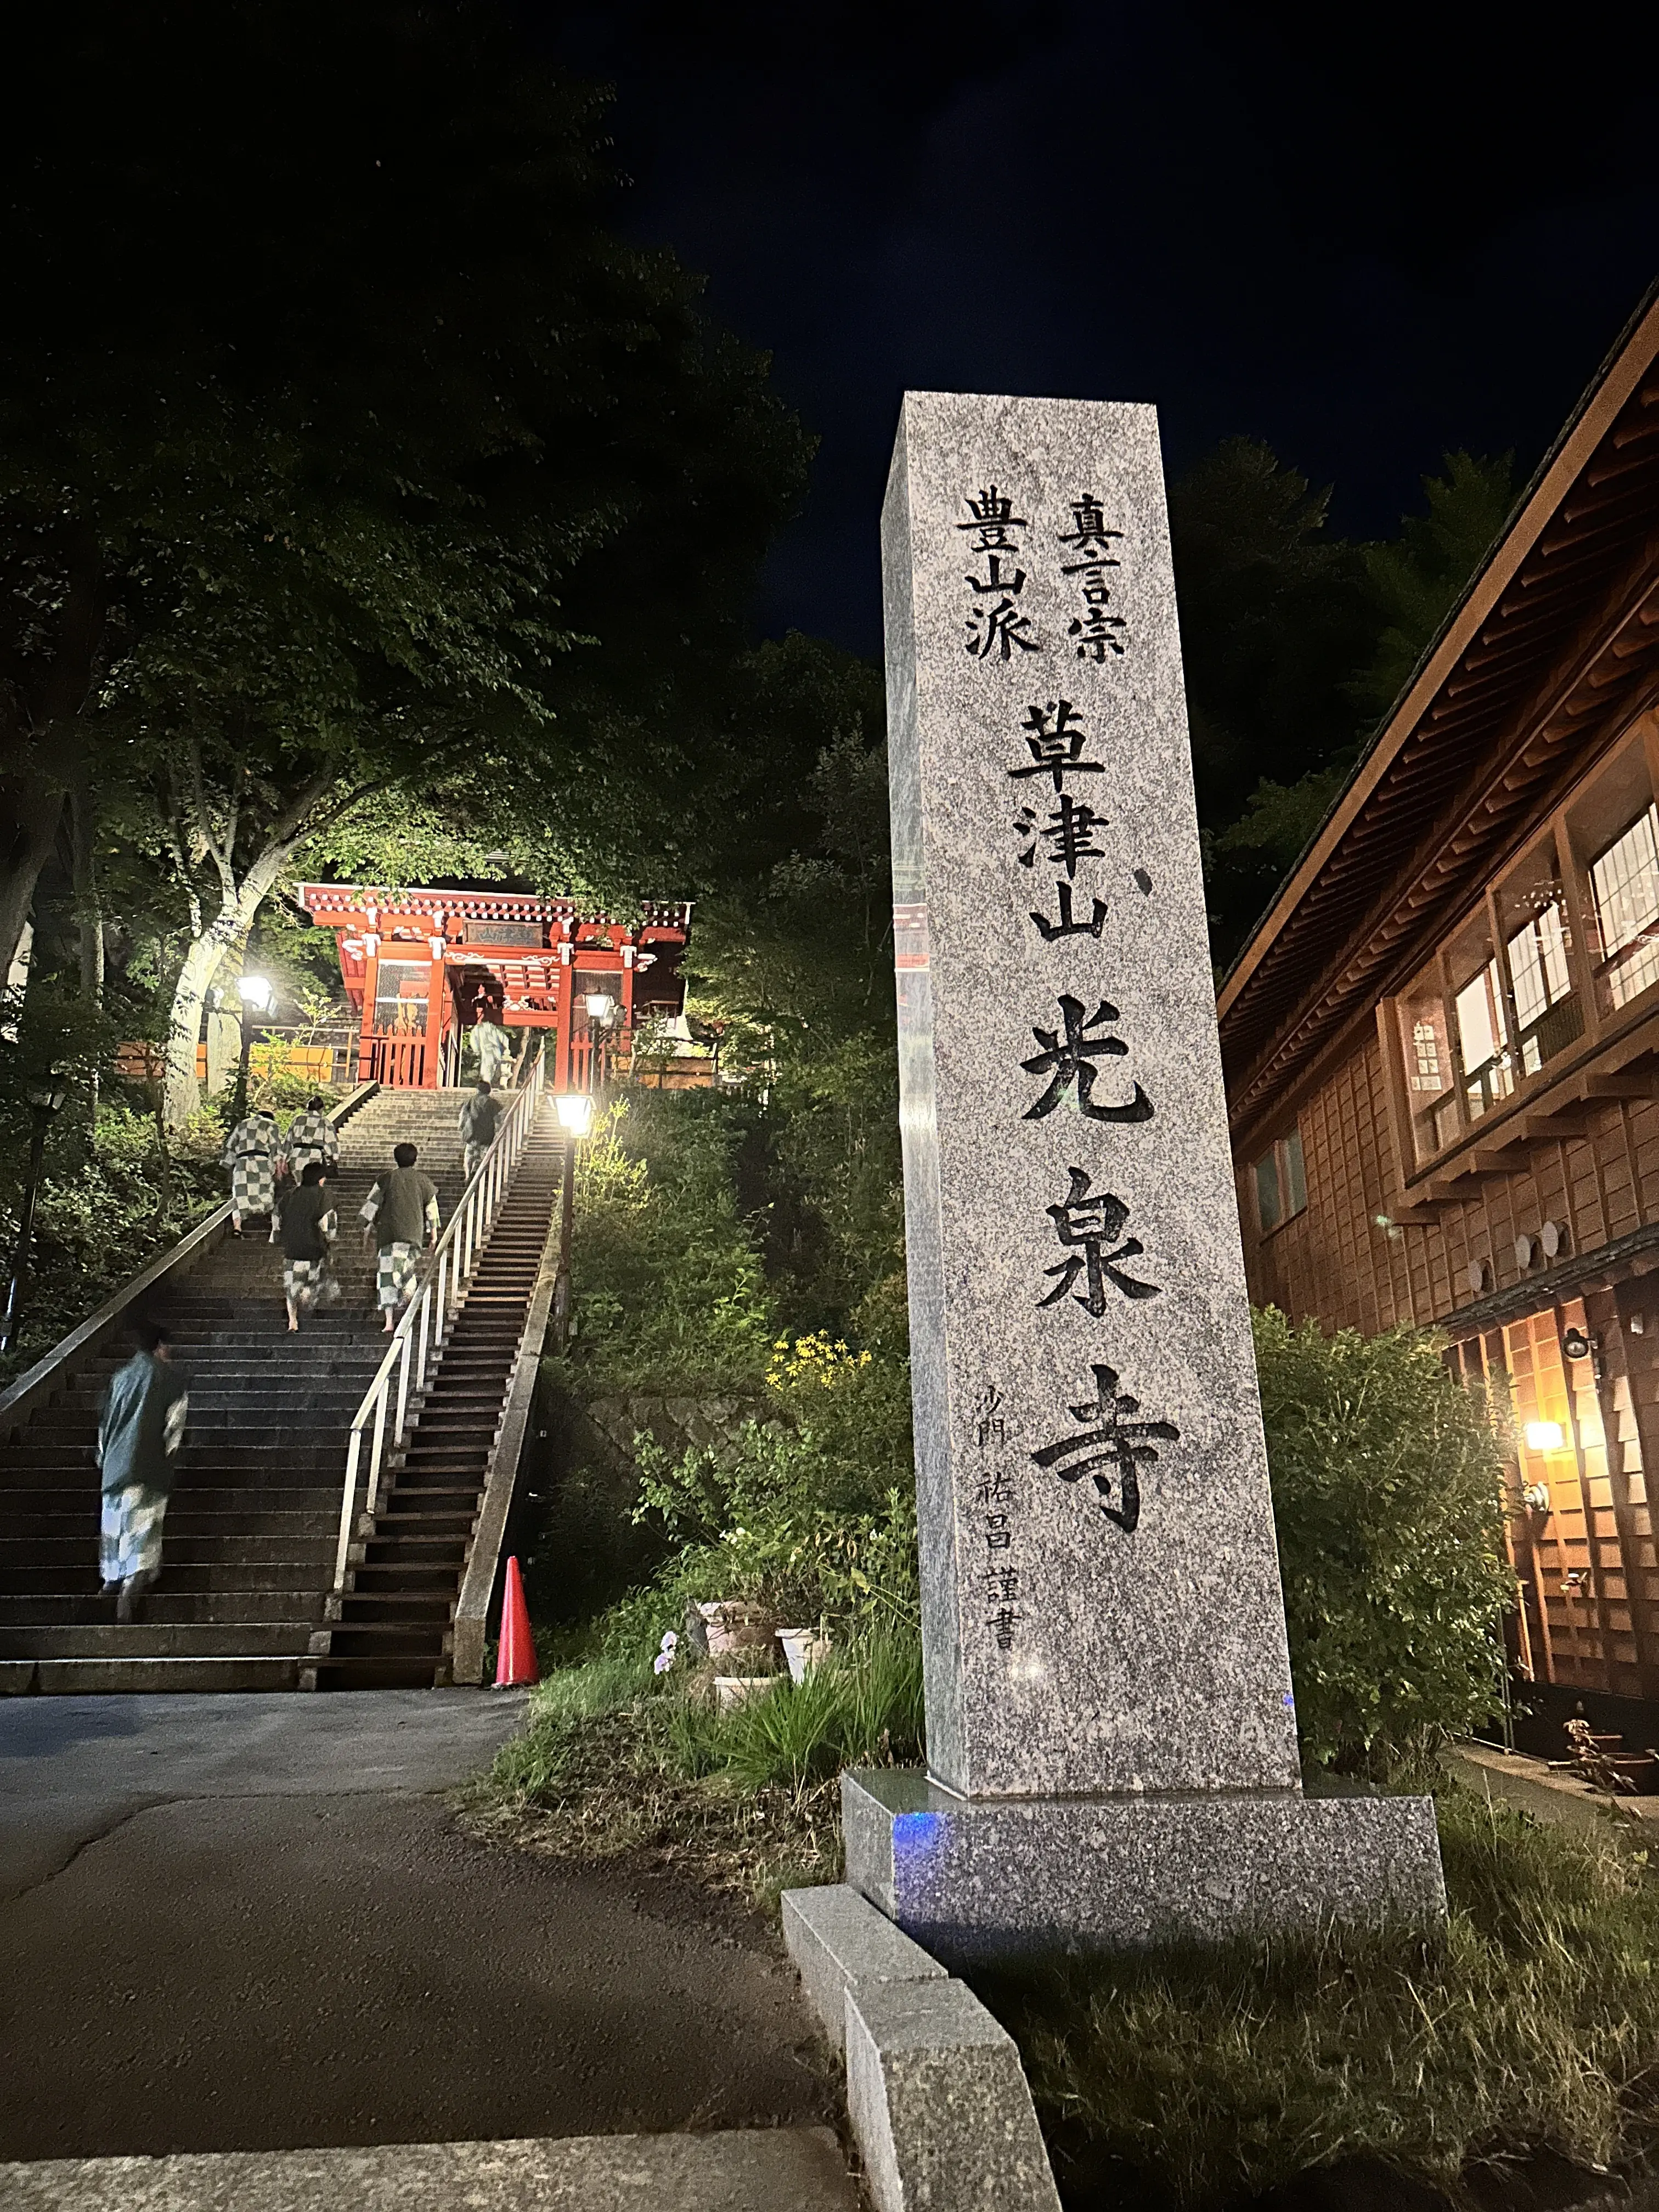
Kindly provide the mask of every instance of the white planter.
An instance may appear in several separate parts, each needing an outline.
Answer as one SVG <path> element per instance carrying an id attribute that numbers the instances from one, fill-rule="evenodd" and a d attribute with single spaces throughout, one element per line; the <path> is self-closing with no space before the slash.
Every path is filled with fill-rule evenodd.
<path id="1" fill-rule="evenodd" d="M 783 1648 L 793 1684 L 799 1686 L 804 1682 L 808 1672 L 823 1662 L 830 1648 L 829 1639 L 814 1630 L 793 1628 L 779 1628 L 775 1633 Z"/>

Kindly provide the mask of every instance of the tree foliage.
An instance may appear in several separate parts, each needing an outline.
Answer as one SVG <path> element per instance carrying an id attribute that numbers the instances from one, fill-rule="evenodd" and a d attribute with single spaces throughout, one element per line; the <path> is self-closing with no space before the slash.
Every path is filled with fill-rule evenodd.
<path id="1" fill-rule="evenodd" d="M 1502 526 L 1511 501 L 1511 459 L 1479 460 L 1461 451 L 1445 455 L 1443 476 L 1423 478 L 1426 512 L 1403 518 L 1397 538 L 1366 545 L 1328 534 L 1330 487 L 1318 492 L 1264 445 L 1241 437 L 1225 441 L 1171 487 L 1170 520 L 1215 957 L 1229 959 L 1308 844 L 1350 773 L 1377 717 L 1386 712 Z"/>
<path id="2" fill-rule="evenodd" d="M 1420 658 L 1500 532 L 1512 507 L 1515 493 L 1513 454 L 1477 458 L 1462 450 L 1445 454 L 1443 476 L 1423 477 L 1425 512 L 1403 518 L 1397 539 L 1365 547 L 1364 564 L 1381 633 L 1371 661 L 1352 688 L 1359 707 L 1371 718 L 1383 716 L 1395 703 Z"/>
<path id="3" fill-rule="evenodd" d="M 139 13 L 100 0 L 91 9 L 17 17 L 5 36 L 14 114 L 0 154 L 0 226 L 9 307 L 0 374 L 0 960 L 9 957 L 68 796 L 120 790 L 136 839 L 153 849 L 222 953 L 303 841 L 376 792 L 441 790 L 476 817 L 557 806 L 565 846 L 590 878 L 634 879 L 641 850 L 694 850 L 729 727 L 726 676 L 759 558 L 801 490 L 808 443 L 767 386 L 767 363 L 706 324 L 692 279 L 667 255 L 625 245 L 612 230 L 601 96 L 541 66 L 487 0 L 378 0 L 343 11 L 314 0 L 170 0 Z"/>
<path id="4" fill-rule="evenodd" d="M 1273 1308 L 1255 1315 L 1255 1341 L 1304 1759 L 1343 1771 L 1382 1775 L 1425 1740 L 1468 1729 L 1492 1711 L 1499 1661 L 1496 1623 L 1513 1601 L 1514 1578 L 1504 1554 L 1500 1449 L 1487 1402 L 1451 1378 L 1432 1335 L 1402 1328 L 1368 1339 L 1347 1329 L 1327 1337 L 1313 1320 L 1297 1329 Z"/>

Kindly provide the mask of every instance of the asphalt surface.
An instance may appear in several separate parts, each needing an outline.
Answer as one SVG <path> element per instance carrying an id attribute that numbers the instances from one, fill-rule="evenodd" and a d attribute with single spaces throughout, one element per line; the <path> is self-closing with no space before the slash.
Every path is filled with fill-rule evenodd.
<path id="1" fill-rule="evenodd" d="M 674 1878 L 569 1867 L 470 1839 L 434 1794 L 478 1770 L 518 1723 L 520 1700 L 456 1692 L 205 1698 L 17 1698 L 0 1706 L 0 2160 L 33 2160 L 821 2124 L 835 2118 L 835 2081 L 781 1948 L 757 1920 Z"/>

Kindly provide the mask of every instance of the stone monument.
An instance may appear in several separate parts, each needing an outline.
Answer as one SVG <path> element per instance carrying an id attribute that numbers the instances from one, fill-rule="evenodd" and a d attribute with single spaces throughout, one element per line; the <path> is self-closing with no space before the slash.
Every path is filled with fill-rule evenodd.
<path id="1" fill-rule="evenodd" d="M 1116 1947 L 1341 1920 L 1432 1922 L 1445 1911 L 1432 1804 L 1423 1799 L 1303 1796 L 1285 1629 L 1226 1126 L 1156 411 L 1148 406 L 910 392 L 905 399 L 883 522 L 902 1127 L 930 1771 L 868 1771 L 842 1779 L 848 1880 L 946 1964 L 1057 1945 Z"/>

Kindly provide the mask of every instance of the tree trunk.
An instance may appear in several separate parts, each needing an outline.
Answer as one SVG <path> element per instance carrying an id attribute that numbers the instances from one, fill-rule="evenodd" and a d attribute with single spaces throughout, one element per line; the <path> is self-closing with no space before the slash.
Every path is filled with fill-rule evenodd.
<path id="1" fill-rule="evenodd" d="M 201 1087 L 195 1070 L 206 996 L 229 951 L 244 944 L 259 906 L 276 881 L 295 847 L 290 842 L 268 848 L 248 869 L 239 887 L 228 888 L 219 910 L 210 927 L 188 948 L 175 988 L 167 1041 L 163 1117 L 167 1129 L 176 1132 L 201 1106 Z"/>
<path id="2" fill-rule="evenodd" d="M 73 890 L 79 949 L 81 995 L 101 1008 L 105 981 L 104 921 L 94 844 L 94 808 L 88 788 L 82 782 L 70 794 Z"/>
<path id="3" fill-rule="evenodd" d="M 105 949 L 103 917 L 94 836 L 95 809 L 87 781 L 81 778 L 70 790 L 69 804 L 72 884 L 79 951 L 80 987 L 82 998 L 101 1012 L 105 981 Z M 100 1097 L 100 1075 L 95 1060 L 88 1085 L 89 1123 L 95 1141 Z"/>
<path id="4" fill-rule="evenodd" d="M 63 814 L 64 797 L 62 783 L 25 770 L 4 779 L 0 787 L 0 977 L 9 975 L 30 916 L 31 905 L 40 874 L 54 846 Z"/>

